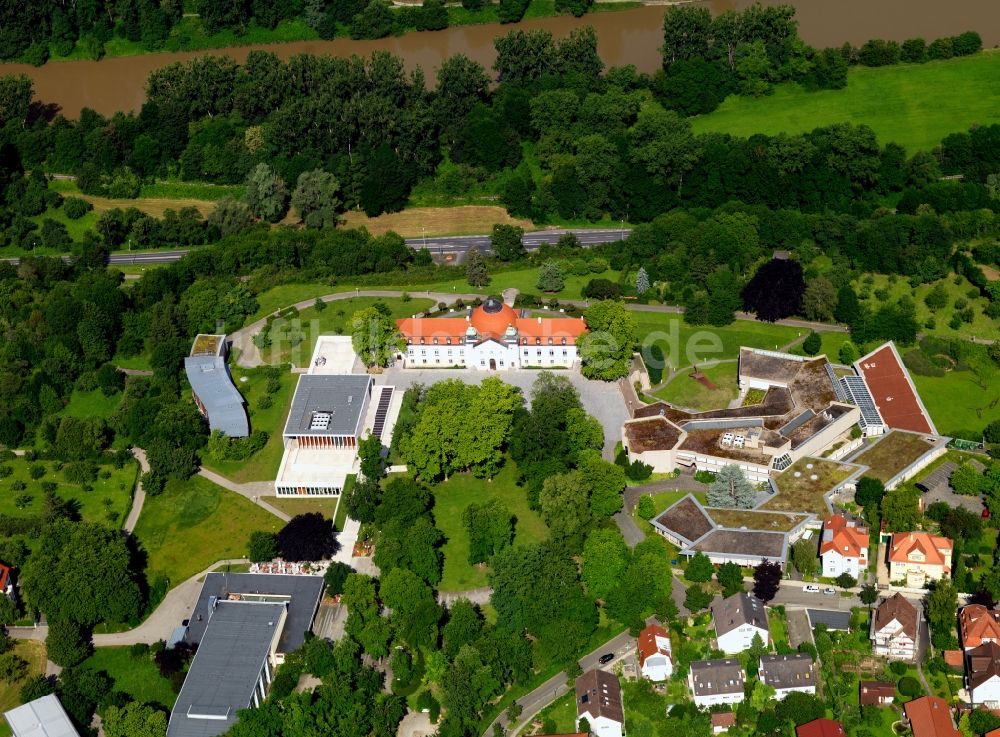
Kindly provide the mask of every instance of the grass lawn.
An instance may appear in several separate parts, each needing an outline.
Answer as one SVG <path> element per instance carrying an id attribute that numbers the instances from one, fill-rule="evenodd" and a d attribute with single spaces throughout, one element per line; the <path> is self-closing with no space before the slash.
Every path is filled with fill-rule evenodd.
<path id="1" fill-rule="evenodd" d="M 0 480 L 0 514 L 12 516 L 29 516 L 41 513 L 43 505 L 42 482 L 56 482 L 56 495 L 76 506 L 83 520 L 100 523 L 113 527 L 119 526 L 127 513 L 138 474 L 138 464 L 132 461 L 121 469 L 115 469 L 111 463 L 99 465 L 98 478 L 89 484 L 93 488 L 87 492 L 82 485 L 67 482 L 63 471 L 55 471 L 55 461 L 41 460 L 29 463 L 23 457 L 0 462 L 0 466 L 10 467 L 13 473 Z M 47 472 L 38 479 L 33 479 L 29 473 L 32 466 L 42 466 Z M 26 490 L 15 491 L 11 487 L 16 480 L 26 483 Z"/>
<path id="2" fill-rule="evenodd" d="M 782 645 L 788 646 L 788 640 L 787 623 L 786 618 L 774 609 L 768 609 L 768 618 L 770 633 L 776 647 L 779 651 Z"/>
<path id="3" fill-rule="evenodd" d="M 644 359 L 649 363 L 652 358 L 649 347 L 655 343 L 660 349 L 668 365 L 679 368 L 716 360 L 737 358 L 740 346 L 744 346 L 774 350 L 780 348 L 797 339 L 803 331 L 795 328 L 748 320 L 738 320 L 726 327 L 698 326 L 687 325 L 680 315 L 636 310 L 634 314 L 637 321 L 639 341 Z"/>
<path id="4" fill-rule="evenodd" d="M 549 530 L 538 514 L 529 508 L 525 491 L 516 485 L 518 472 L 515 464 L 508 460 L 498 475 L 491 481 L 477 479 L 469 474 L 459 474 L 432 487 L 435 503 L 433 511 L 436 526 L 445 534 L 443 577 L 439 587 L 442 591 L 461 591 L 486 585 L 488 566 L 471 566 L 468 562 L 469 540 L 460 516 L 470 503 L 487 501 L 492 498 L 498 498 L 516 518 L 514 544 L 538 541 L 547 537 Z"/>
<path id="5" fill-rule="evenodd" d="M 537 718 L 544 723 L 551 720 L 553 724 L 551 734 L 574 734 L 576 730 L 576 718 L 575 691 L 571 690 L 541 711 Z"/>
<path id="6" fill-rule="evenodd" d="M 204 454 L 203 461 L 205 466 L 238 483 L 253 481 L 273 481 L 278 470 L 283 452 L 282 434 L 298 375 L 283 371 L 280 380 L 280 389 L 271 396 L 272 404 L 266 410 L 259 407 L 260 398 L 266 395 L 266 379 L 261 369 L 243 369 L 231 364 L 230 369 L 236 386 L 247 400 L 252 431 L 263 430 L 269 433 L 268 441 L 263 449 L 245 461 L 230 460 L 220 461 L 211 458 Z"/>
<path id="7" fill-rule="evenodd" d="M 472 288 L 463 277 L 458 279 L 419 286 L 411 291 L 415 298 L 421 291 L 426 290 L 444 292 L 500 294 L 505 288 L 516 288 L 522 293 L 534 294 L 545 298 L 581 299 L 583 289 L 589 281 L 596 278 L 605 279 L 617 283 L 621 273 L 609 269 L 599 273 L 589 273 L 585 275 L 565 274 L 564 288 L 560 292 L 550 293 L 541 293 L 536 285 L 539 268 L 534 267 L 525 269 L 516 269 L 491 274 L 491 284 L 484 288 Z M 589 255 L 584 251 L 580 257 L 585 258 Z"/>
<path id="8" fill-rule="evenodd" d="M 736 362 L 719 363 L 709 368 L 700 369 L 716 388 L 708 389 L 699 381 L 690 377 L 691 370 L 682 370 L 664 387 L 653 395 L 679 407 L 697 410 L 708 410 L 724 408 L 739 395 Z"/>
<path id="9" fill-rule="evenodd" d="M 87 392 L 82 392 L 78 390 L 73 391 L 69 403 L 61 413 L 66 416 L 83 419 L 93 417 L 108 418 L 116 409 L 121 399 L 121 393 L 117 393 L 108 398 L 101 390 L 97 389 Z"/>
<path id="10" fill-rule="evenodd" d="M 114 679 L 114 690 L 129 694 L 133 699 L 142 703 L 158 703 L 169 709 L 173 706 L 176 696 L 169 681 L 160 674 L 151 654 L 134 658 L 129 647 L 101 647 L 80 666 L 97 671 L 104 671 Z"/>
<path id="11" fill-rule="evenodd" d="M 400 298 L 358 297 L 327 303 L 325 309 L 318 311 L 313 307 L 302 310 L 297 317 L 289 319 L 279 318 L 273 322 L 270 333 L 273 345 L 261 351 L 262 358 L 267 364 L 276 365 L 288 363 L 301 367 L 306 366 L 311 358 L 317 338 L 321 335 L 336 335 L 349 334 L 354 313 L 380 303 L 389 308 L 394 319 L 406 318 L 435 306 L 430 300 L 416 298 L 405 301 Z M 294 340 L 300 341 L 293 345 Z"/>
<path id="12" fill-rule="evenodd" d="M 821 343 L 821 347 L 818 355 L 826 355 L 829 360 L 833 363 L 840 363 L 839 352 L 842 344 L 851 342 L 849 333 L 833 332 L 827 332 L 820 332 Z M 799 344 L 791 348 L 788 352 L 797 355 L 806 355 L 799 342 Z"/>
<path id="13" fill-rule="evenodd" d="M 980 439 L 983 428 L 992 421 L 1000 419 L 1000 387 L 994 385 L 986 392 L 977 384 L 972 371 L 950 371 L 940 378 L 911 373 L 912 379 L 927 410 L 930 414 L 938 431 L 946 435 Z"/>
<path id="14" fill-rule="evenodd" d="M 316 498 L 304 497 L 300 498 L 278 497 L 267 497 L 266 501 L 273 506 L 278 508 L 292 516 L 316 512 L 321 513 L 324 517 L 333 519 L 338 530 L 343 530 L 343 525 L 346 518 L 346 507 L 343 503 L 344 493 L 340 497 L 326 498 Z M 345 495 L 353 486 L 356 478 L 352 473 L 348 477 L 344 491 Z"/>
<path id="15" fill-rule="evenodd" d="M 987 52 L 968 57 L 919 65 L 904 64 L 880 68 L 853 67 L 848 73 L 848 84 L 845 89 L 807 92 L 797 85 L 779 85 L 770 96 L 755 99 L 731 96 L 713 113 L 692 119 L 695 132 L 725 132 L 740 136 L 756 134 L 798 133 L 834 123 L 868 124 L 876 133 L 881 144 L 896 142 L 906 147 L 908 152 L 932 149 L 946 134 L 967 129 L 973 124 L 987 125 L 998 121 L 1000 93 L 994 82 L 1000 71 L 1000 55 Z"/>
<path id="16" fill-rule="evenodd" d="M 779 493 L 763 505 L 764 509 L 779 511 L 807 511 L 822 515 L 828 511 L 822 496 L 846 479 L 855 469 L 839 462 L 810 458 L 804 458 L 797 461 L 777 478 Z M 819 476 L 816 480 L 811 479 L 813 475 Z"/>
<path id="17" fill-rule="evenodd" d="M 147 498 L 135 534 L 148 556 L 147 575 L 150 581 L 165 576 L 173 587 L 219 560 L 244 557 L 247 539 L 252 531 L 261 530 L 276 532 L 282 525 L 280 520 L 238 494 L 225 490 L 201 477 L 195 476 L 185 481 L 170 480 L 162 494 Z"/>
<path id="18" fill-rule="evenodd" d="M 74 242 L 81 242 L 86 232 L 94 230 L 99 214 L 94 209 L 88 212 L 80 218 L 74 220 L 68 217 L 63 207 L 46 209 L 42 214 L 28 218 L 39 225 L 39 229 L 35 234 L 40 237 L 40 233 L 42 222 L 47 219 L 52 219 L 65 225 L 68 233 Z"/>
<path id="19" fill-rule="evenodd" d="M 907 432 L 892 431 L 851 461 L 854 463 L 868 465 L 871 469 L 865 473 L 873 476 L 884 482 L 888 481 L 930 449 L 930 445 L 923 438 L 924 436 Z"/>
<path id="20" fill-rule="evenodd" d="M 708 513 L 720 525 L 731 528 L 747 527 L 752 530 L 779 531 L 784 532 L 790 530 L 805 519 L 805 515 L 797 515 L 773 512 L 763 512 L 748 510 L 711 508 Z"/>
<path id="21" fill-rule="evenodd" d="M 44 642 L 35 640 L 18 640 L 13 648 L 13 652 L 29 663 L 28 677 L 44 673 L 46 664 L 46 652 Z M 5 712 L 21 704 L 20 697 L 20 690 L 24 682 L 23 680 L 13 683 L 0 680 L 0 712 Z M 0 735 L 10 735 L 10 730 L 6 720 L 0 720 Z"/>
<path id="22" fill-rule="evenodd" d="M 509 216 L 505 208 L 493 205 L 467 205 L 455 207 L 411 207 L 398 212 L 369 217 L 361 210 L 351 210 L 343 215 L 348 228 L 366 227 L 370 233 L 377 236 L 392 231 L 406 238 L 419 238 L 423 236 L 471 235 L 491 232 L 494 224 L 508 224 L 521 226 L 527 231 L 535 229 L 530 221 Z"/>

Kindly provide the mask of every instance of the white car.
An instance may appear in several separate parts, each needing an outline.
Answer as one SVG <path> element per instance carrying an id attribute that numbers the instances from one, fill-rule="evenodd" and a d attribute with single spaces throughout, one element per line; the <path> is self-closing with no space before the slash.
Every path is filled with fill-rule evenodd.
<path id="1" fill-rule="evenodd" d="M 828 587 L 823 590 L 824 595 L 835 595 L 837 590 L 832 587 Z"/>
<path id="2" fill-rule="evenodd" d="M 805 593 L 819 593 L 820 589 L 818 585 L 811 584 L 807 585 L 803 589 Z"/>

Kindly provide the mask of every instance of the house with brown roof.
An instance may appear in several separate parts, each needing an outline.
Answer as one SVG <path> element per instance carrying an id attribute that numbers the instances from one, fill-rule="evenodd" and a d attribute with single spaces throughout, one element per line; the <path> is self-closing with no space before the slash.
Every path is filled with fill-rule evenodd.
<path id="1" fill-rule="evenodd" d="M 845 737 L 845 732 L 842 725 L 839 721 L 824 718 L 820 718 L 796 727 L 796 737 Z"/>
<path id="2" fill-rule="evenodd" d="M 932 696 L 924 696 L 908 702 L 904 705 L 904 715 L 911 728 L 914 737 L 962 737 L 961 733 L 955 728 L 947 702 L 943 698 Z"/>
<path id="3" fill-rule="evenodd" d="M 767 655 L 760 657 L 758 676 L 762 683 L 775 689 L 775 699 L 782 700 L 789 694 L 793 692 L 800 692 L 812 694 L 816 694 L 816 676 L 814 664 L 811 655 L 804 653 Z"/>
<path id="4" fill-rule="evenodd" d="M 845 572 L 856 579 L 861 579 L 861 574 L 867 567 L 868 563 L 867 559 L 869 540 L 867 528 L 857 525 L 857 521 L 849 520 L 839 513 L 826 519 L 823 524 L 820 551 L 823 575 L 834 579 Z"/>
<path id="5" fill-rule="evenodd" d="M 689 669 L 688 682 L 694 703 L 701 708 L 721 704 L 731 704 L 743 702 L 745 695 L 745 675 L 739 659 L 717 659 L 691 662 Z"/>
<path id="6" fill-rule="evenodd" d="M 896 593 L 882 602 L 873 612 L 870 628 L 870 638 L 873 644 L 873 652 L 877 655 L 897 660 L 911 660 L 915 658 L 918 632 L 919 613 L 916 607 L 900 594 Z"/>
<path id="7" fill-rule="evenodd" d="M 965 650 L 970 650 L 988 642 L 1000 642 L 1000 609 L 989 610 L 985 606 L 978 604 L 972 604 L 962 608 L 959 612 L 959 632 L 962 645 Z"/>
<path id="8" fill-rule="evenodd" d="M 951 574 L 953 544 L 951 540 L 925 532 L 899 532 L 893 534 L 888 549 L 889 576 L 891 581 L 905 581 L 907 586 L 913 588 L 922 588 L 927 582 L 939 580 Z"/>
<path id="9" fill-rule="evenodd" d="M 726 732 L 737 723 L 735 716 L 732 712 L 719 712 L 711 714 L 711 718 L 712 734 L 718 735 Z"/>
<path id="10" fill-rule="evenodd" d="M 624 729 L 624 718 L 622 694 L 618 679 L 614 674 L 595 669 L 585 673 L 575 680 L 577 710 L 576 729 L 580 729 L 581 721 L 585 719 L 589 725 L 589 733 L 598 737 L 622 737 Z"/>
<path id="11" fill-rule="evenodd" d="M 770 635 L 766 609 L 762 601 L 754 596 L 745 592 L 740 592 L 714 603 L 711 609 L 717 640 L 717 648 L 729 656 L 749 649 L 755 636 L 759 636 L 765 646 L 770 643 Z"/>
<path id="12" fill-rule="evenodd" d="M 672 649 L 669 634 L 665 628 L 658 624 L 652 624 L 642 630 L 637 639 L 637 648 L 641 674 L 649 680 L 658 682 L 667 680 L 673 673 L 673 664 Z"/>
<path id="13" fill-rule="evenodd" d="M 895 700 L 896 685 L 890 682 L 862 681 L 859 687 L 859 700 L 860 706 L 875 706 L 879 707 L 892 704 Z"/>
<path id="14" fill-rule="evenodd" d="M 991 710 L 1000 708 L 1000 646 L 995 642 L 986 642 L 966 652 L 968 661 L 967 668 L 966 683 L 971 703 L 976 706 L 983 706 Z"/>

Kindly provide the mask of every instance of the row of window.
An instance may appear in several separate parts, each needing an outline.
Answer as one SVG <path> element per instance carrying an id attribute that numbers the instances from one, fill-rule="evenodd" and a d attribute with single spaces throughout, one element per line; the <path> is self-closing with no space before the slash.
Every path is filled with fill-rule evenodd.
<path id="1" fill-rule="evenodd" d="M 423 337 L 419 337 L 419 339 L 412 338 L 408 338 L 407 342 L 412 345 L 418 340 L 420 345 L 427 345 L 425 344 L 437 345 L 441 344 L 446 345 L 453 345 L 453 340 L 451 336 L 444 339 L 444 343 L 439 343 L 440 339 L 436 337 L 430 338 L 431 342 L 427 344 L 427 338 Z M 530 338 L 521 338 L 522 345 L 528 345 L 532 344 Z M 542 345 L 542 338 L 535 337 L 533 345 Z M 557 345 L 554 338 L 550 337 L 547 340 L 547 345 Z M 564 345 L 568 345 L 568 339 L 563 336 L 558 344 Z M 461 339 L 455 338 L 456 345 L 461 343 Z"/>
<path id="2" fill-rule="evenodd" d="M 531 352 L 527 349 L 523 349 L 523 355 L 525 359 L 529 358 Z M 537 358 L 541 358 L 543 353 L 542 349 L 538 349 L 534 352 Z M 420 349 L 420 357 L 427 356 L 427 349 Z M 414 349 L 410 348 L 407 355 L 412 358 L 415 354 Z M 561 353 L 563 357 L 568 357 L 568 349 L 562 349 Z M 432 355 L 436 357 L 440 355 L 440 350 L 434 349 Z M 464 357 L 464 350 L 460 349 L 457 356 L 460 358 Z M 549 349 L 548 356 L 555 356 L 555 349 Z M 447 349 L 446 355 L 450 357 L 453 355 L 452 349 Z"/>

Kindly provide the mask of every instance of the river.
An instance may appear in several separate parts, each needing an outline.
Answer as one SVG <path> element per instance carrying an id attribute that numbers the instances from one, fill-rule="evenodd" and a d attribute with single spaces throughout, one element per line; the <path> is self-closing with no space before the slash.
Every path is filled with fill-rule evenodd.
<path id="1" fill-rule="evenodd" d="M 51 62 L 39 68 L 21 64 L 0 64 L 0 73 L 24 73 L 33 79 L 37 98 L 43 102 L 56 104 L 67 117 L 76 117 L 83 106 L 108 115 L 120 110 L 138 110 L 144 99 L 144 83 L 151 70 L 207 53 L 226 54 L 241 62 L 251 50 L 265 49 L 285 59 L 296 54 L 368 55 L 375 50 L 385 50 L 403 57 L 409 69 L 421 66 L 432 80 L 432 72 L 445 57 L 462 53 L 490 67 L 494 58 L 493 39 L 510 31 L 514 26 L 486 25 L 456 27 L 436 32 L 413 33 L 369 42 L 346 39 L 237 47 L 211 51 L 162 53 L 88 61 Z M 1000 44 L 1000 3 L 983 0 L 794 0 L 802 38 L 816 47 L 838 46 L 847 41 L 858 45 L 870 38 L 904 39 L 916 36 L 931 39 L 968 30 L 978 30 L 988 48 Z M 600 54 L 608 66 L 631 64 L 648 73 L 659 67 L 664 6 L 647 6 L 635 9 L 597 13 L 578 19 L 566 16 L 528 20 L 516 26 L 524 29 L 544 28 L 561 38 L 577 27 L 592 25 L 598 34 Z M 715 12 L 746 7 L 752 0 L 706 0 L 704 4 Z M 764 0 L 769 5 L 778 0 Z"/>

